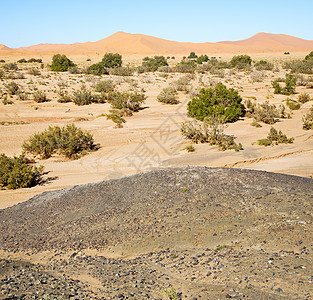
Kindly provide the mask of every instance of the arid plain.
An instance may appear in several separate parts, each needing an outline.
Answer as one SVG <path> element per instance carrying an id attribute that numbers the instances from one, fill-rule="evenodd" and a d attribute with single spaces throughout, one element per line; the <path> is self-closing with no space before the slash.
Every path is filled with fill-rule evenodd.
<path id="1" fill-rule="evenodd" d="M 73 124 L 92 133 L 98 148 L 74 161 L 56 154 L 48 159 L 35 158 L 36 165 L 43 165 L 45 172 L 42 183 L 31 188 L 0 191 L 0 299 L 244 299 L 313 299 L 312 282 L 312 220 L 313 130 L 303 130 L 303 117 L 310 112 L 313 102 L 313 80 L 311 74 L 296 74 L 295 94 L 288 95 L 275 94 L 272 82 L 278 80 L 280 84 L 291 71 L 286 65 L 290 62 L 303 59 L 313 48 L 313 41 L 306 41 L 291 36 L 260 33 L 244 41 L 196 44 L 173 42 L 142 35 L 119 32 L 98 42 L 67 45 L 44 44 L 16 49 L 0 46 L 2 78 L 0 82 L 0 152 L 10 156 L 21 154 L 24 141 L 51 126 Z M 193 119 L 187 116 L 187 103 L 198 94 L 200 89 L 213 87 L 219 82 L 238 91 L 248 109 L 248 103 L 274 105 L 278 108 L 284 105 L 286 112 L 272 124 L 254 121 L 254 117 L 248 114 L 227 126 L 224 133 L 235 137 L 235 142 L 242 145 L 242 149 L 221 151 L 218 147 L 207 143 L 192 143 L 183 137 L 181 130 L 182 123 Z M 95 87 L 102 81 L 110 82 L 115 91 L 142 91 L 146 98 L 141 109 L 124 118 L 126 122 L 119 128 L 105 115 L 110 113 L 111 106 L 109 102 L 78 106 L 72 102 L 60 103 L 60 95 L 71 95 L 82 88 L 100 96 Z M 123 66 L 127 68 L 127 76 L 86 74 L 85 70 L 109 52 L 122 54 Z M 210 61 L 196 66 L 192 73 L 174 72 L 175 68 L 191 51 L 217 58 L 215 66 L 225 63 L 228 67 L 209 67 Z M 145 56 L 164 55 L 170 67 L 153 72 L 137 72 Z M 78 67 L 73 72 L 52 72 L 49 67 L 55 53 L 65 53 Z M 257 144 L 257 140 L 266 138 L 272 126 L 293 139 L 293 143 L 265 146 Z M 158 99 L 160 91 L 171 86 L 177 91 L 178 104 L 162 104 Z M 229 67 L 229 61 L 236 55 L 249 55 L 253 59 L 251 65 L 241 68 Z M 34 96 L 39 90 L 46 95 L 47 101 L 40 103 L 34 102 Z M 16 95 L 9 95 L 8 84 L 16 82 L 20 92 Z M 272 65 L 269 70 L 255 68 L 262 59 Z M 292 110 L 287 104 L 287 97 L 299 106 Z M 2 67 L 15 62 L 17 68 L 9 70 Z M 32 58 L 41 59 L 42 62 L 25 62 Z M 300 95 L 306 95 L 306 101 L 298 102 Z"/>
<path id="2" fill-rule="evenodd" d="M 0 191 L 1 207 L 3 208 L 26 200 L 38 193 L 84 183 L 119 177 L 159 167 L 197 165 L 201 166 L 249 168 L 309 177 L 312 173 L 313 144 L 312 131 L 302 130 L 302 116 L 310 111 L 312 101 L 302 104 L 300 110 L 286 111 L 292 115 L 290 119 L 281 119 L 273 126 L 289 136 L 296 138 L 293 144 L 270 147 L 259 146 L 255 143 L 258 139 L 265 138 L 271 126 L 263 123 L 261 129 L 250 125 L 253 119 L 246 117 L 228 126 L 226 133 L 235 136 L 237 142 L 243 145 L 244 150 L 238 152 L 232 151 L 219 151 L 216 147 L 205 144 L 196 144 L 194 153 L 188 153 L 183 149 L 187 142 L 180 133 L 180 124 L 187 120 L 187 104 L 200 88 L 220 82 L 237 90 L 244 100 L 251 100 L 261 104 L 267 101 L 278 106 L 286 100 L 287 96 L 274 94 L 271 82 L 278 78 L 282 78 L 291 71 L 282 67 L 285 62 L 304 57 L 309 51 L 297 51 L 285 56 L 276 45 L 282 35 L 273 35 L 259 34 L 242 43 L 254 61 L 267 60 L 274 64 L 274 70 L 259 72 L 262 78 L 256 82 L 253 77 L 256 72 L 252 66 L 250 70 L 225 69 L 218 72 L 196 72 L 189 77 L 186 87 L 191 93 L 179 92 L 179 105 L 166 105 L 157 101 L 157 97 L 162 89 L 171 85 L 187 74 L 179 73 L 150 72 L 128 76 L 75 74 L 49 71 L 53 52 L 70 51 L 68 55 L 81 69 L 101 60 L 103 53 L 99 53 L 99 44 L 92 52 L 85 54 L 78 54 L 73 49 L 61 48 L 52 51 L 51 45 L 32 46 L 28 49 L 2 50 L 2 58 L 8 63 L 17 61 L 22 58 L 41 57 L 44 65 L 42 69 L 38 63 L 18 64 L 19 69 L 15 74 L 23 74 L 25 79 L 2 79 L 0 89 L 5 92 L 7 83 L 15 81 L 28 96 L 26 100 L 18 100 L 16 96 L 12 96 L 13 105 L 1 105 L 0 116 L 1 125 L 0 140 L 0 152 L 8 155 L 21 154 L 23 140 L 51 125 L 64 125 L 70 122 L 91 132 L 101 149 L 72 162 L 59 156 L 37 162 L 45 167 L 47 182 L 34 188 L 11 191 Z M 93 91 L 98 81 L 111 79 L 119 90 L 139 90 L 144 89 L 146 97 L 144 109 L 127 118 L 123 128 L 116 129 L 113 122 L 99 115 L 108 113 L 110 107 L 109 103 L 78 106 L 72 103 L 58 103 L 58 90 L 65 90 L 71 93 L 84 85 Z M 149 53 L 138 41 L 137 35 L 130 36 L 125 33 L 118 33 L 106 39 L 106 46 L 113 50 L 125 49 L 125 52 L 136 51 L 127 45 L 136 43 L 140 53 L 146 50 L 147 54 L 123 54 L 123 66 L 137 67 Z M 156 52 L 154 43 L 160 43 L 170 66 L 174 66 L 186 55 L 177 53 L 179 47 L 172 45 L 172 55 L 168 54 L 171 48 L 151 36 L 150 52 Z M 239 50 L 234 45 L 224 50 L 214 48 L 209 56 L 219 56 L 221 61 L 229 61 Z M 37 90 L 45 91 L 49 102 L 37 103 L 32 100 L 32 94 Z M 297 100 L 300 93 L 306 93 L 313 97 L 312 89 L 304 85 L 297 85 L 296 94 L 288 97 Z M 271 52 L 256 52 L 258 48 L 272 48 Z M 30 75 L 29 70 L 37 67 L 39 75 Z M 291 48 L 299 41 L 295 40 L 287 49 Z M 199 48 L 196 44 L 188 47 Z M 240 48 L 241 54 L 245 50 Z"/>

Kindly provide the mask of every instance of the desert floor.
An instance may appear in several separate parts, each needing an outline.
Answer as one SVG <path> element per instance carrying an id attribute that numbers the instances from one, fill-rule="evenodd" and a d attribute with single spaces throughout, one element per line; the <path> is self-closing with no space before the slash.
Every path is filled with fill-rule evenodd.
<path id="1" fill-rule="evenodd" d="M 47 181 L 41 185 L 26 189 L 0 191 L 0 208 L 4 208 L 24 201 L 37 194 L 70 186 L 116 178 L 160 167 L 187 166 L 232 167 L 270 171 L 307 177 L 313 174 L 313 132 L 302 130 L 302 116 L 312 108 L 313 90 L 302 86 L 296 86 L 296 94 L 288 97 L 296 100 L 299 94 L 305 92 L 310 95 L 311 101 L 301 105 L 301 109 L 292 111 L 290 119 L 282 119 L 272 126 L 296 140 L 291 144 L 283 144 L 271 147 L 260 146 L 255 143 L 258 139 L 266 137 L 272 125 L 262 124 L 261 129 L 251 126 L 252 118 L 244 118 L 228 126 L 225 133 L 236 136 L 236 142 L 243 145 L 244 151 L 219 151 L 217 147 L 206 144 L 195 144 L 195 152 L 189 153 L 183 148 L 189 143 L 180 134 L 180 124 L 187 120 L 187 104 L 190 99 L 190 94 L 179 92 L 180 103 L 176 105 L 166 105 L 157 101 L 157 97 L 161 90 L 186 74 L 174 73 L 165 74 L 159 72 L 138 74 L 126 77 L 109 75 L 100 77 L 82 74 L 56 73 L 48 71 L 46 67 L 40 70 L 41 75 L 35 76 L 27 73 L 27 68 L 40 66 L 37 64 L 19 64 L 20 72 L 24 73 L 26 79 L 3 79 L 0 83 L 0 89 L 4 90 L 7 83 L 13 81 L 19 84 L 22 90 L 33 93 L 36 89 L 46 91 L 50 102 L 36 103 L 32 99 L 22 101 L 13 96 L 13 104 L 9 105 L 0 104 L 0 122 L 13 122 L 0 124 L 0 152 L 10 156 L 21 154 L 23 142 L 34 133 L 42 131 L 50 125 L 63 125 L 73 123 L 82 128 L 90 131 L 101 148 L 77 160 L 67 160 L 59 156 L 55 156 L 47 160 L 36 160 L 37 164 L 45 167 Z M 115 82 L 120 90 L 137 89 L 143 88 L 147 97 L 144 109 L 127 118 L 123 128 L 114 128 L 114 123 L 104 117 L 96 117 L 109 112 L 110 107 L 109 103 L 77 106 L 72 103 L 57 103 L 59 88 L 67 89 L 70 93 L 84 85 L 92 89 L 97 82 L 110 78 Z M 262 82 L 252 82 L 250 72 L 225 70 L 225 75 L 195 74 L 189 85 L 190 89 L 196 90 L 213 82 L 222 82 L 229 87 L 234 87 L 238 90 L 243 99 L 256 99 L 257 103 L 269 102 L 276 105 L 283 104 L 287 96 L 273 94 L 272 80 L 279 77 L 285 77 L 286 70 L 282 69 L 280 63 L 286 58 L 275 54 L 251 56 L 256 60 L 266 56 L 279 67 L 279 72 L 264 71 L 265 77 Z M 100 60 L 97 56 L 87 63 L 85 57 L 73 57 L 74 62 L 83 66 Z M 139 58 L 129 57 L 125 61 L 138 63 Z M 16 56 L 7 60 L 16 61 Z"/>

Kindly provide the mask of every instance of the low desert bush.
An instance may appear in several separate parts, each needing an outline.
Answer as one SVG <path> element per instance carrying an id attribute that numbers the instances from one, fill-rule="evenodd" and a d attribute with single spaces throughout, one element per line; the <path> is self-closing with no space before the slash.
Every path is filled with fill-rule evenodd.
<path id="1" fill-rule="evenodd" d="M 254 127 L 258 128 L 262 127 L 261 123 L 260 125 L 256 120 L 253 120 L 253 121 L 250 125 Z"/>
<path id="2" fill-rule="evenodd" d="M 301 107 L 300 103 L 292 99 L 288 98 L 285 101 L 287 106 L 288 106 L 290 110 L 296 110 L 300 109 L 300 105 Z"/>
<path id="3" fill-rule="evenodd" d="M 252 61 L 251 57 L 247 55 L 238 55 L 236 56 L 235 56 L 231 59 L 230 64 L 232 68 L 236 68 L 240 70 L 250 68 Z"/>
<path id="4" fill-rule="evenodd" d="M 88 74 L 101 75 L 105 74 L 109 74 L 109 73 L 106 67 L 104 66 L 102 62 L 98 62 L 100 63 L 92 64 L 92 65 L 88 67 L 87 72 Z"/>
<path id="5" fill-rule="evenodd" d="M 115 124 L 115 128 L 121 128 L 123 127 L 123 123 L 126 123 L 126 121 L 123 117 L 123 111 L 118 109 L 111 109 L 113 110 L 109 110 L 109 114 L 106 114 L 106 116 L 108 120 L 112 120 L 116 125 Z"/>
<path id="6" fill-rule="evenodd" d="M 36 68 L 31 68 L 28 70 L 28 74 L 35 76 L 37 76 L 41 75 L 40 71 Z"/>
<path id="7" fill-rule="evenodd" d="M 47 102 L 48 100 L 45 92 L 41 91 L 35 91 L 33 94 L 33 100 L 38 103 L 40 103 Z"/>
<path id="8" fill-rule="evenodd" d="M 205 54 L 204 55 L 200 55 L 196 60 L 197 65 L 198 64 L 201 64 L 205 62 L 208 62 L 209 61 L 209 57 Z"/>
<path id="9" fill-rule="evenodd" d="M 157 97 L 157 100 L 160 102 L 167 104 L 177 104 L 179 103 L 178 98 L 177 92 L 174 88 L 170 87 L 168 87 L 163 89 L 162 89 L 160 93 Z"/>
<path id="10" fill-rule="evenodd" d="M 146 98 L 144 94 L 145 93 L 134 91 L 129 91 L 127 92 L 117 92 L 109 93 L 108 96 L 108 101 L 111 105 L 113 109 L 128 109 L 132 111 L 138 111 L 142 106 Z"/>
<path id="11" fill-rule="evenodd" d="M 26 188 L 31 187 L 37 184 L 41 181 L 41 177 L 43 172 L 43 166 L 37 167 L 35 166 L 33 161 L 26 158 L 24 154 L 23 154 L 18 157 L 14 156 L 12 159 L 4 154 L 0 154 L 0 189 L 11 189 Z"/>
<path id="12" fill-rule="evenodd" d="M 197 64 L 192 60 L 183 60 L 174 66 L 173 71 L 173 72 L 182 73 L 193 73 L 195 72 L 197 68 Z"/>
<path id="13" fill-rule="evenodd" d="M 256 122 L 262 122 L 266 124 L 273 124 L 277 122 L 277 119 L 281 118 L 285 118 L 285 107 L 281 104 L 278 109 L 275 104 L 271 104 L 267 101 L 261 104 L 255 104 L 257 103 L 250 101 L 252 100 L 247 100 L 245 101 L 246 111 L 246 116 L 254 118 Z"/>
<path id="14" fill-rule="evenodd" d="M 30 153 L 43 159 L 46 159 L 50 157 L 55 153 L 63 155 L 71 159 L 76 159 L 90 151 L 95 149 L 94 141 L 92 135 L 88 132 L 81 129 L 77 127 L 73 124 L 69 124 L 63 127 L 55 126 L 54 127 L 50 126 L 44 131 L 40 133 L 34 135 L 24 142 L 22 147 L 25 152 Z"/>
<path id="15" fill-rule="evenodd" d="M 68 92 L 69 91 L 65 90 L 60 89 L 58 92 L 58 94 L 59 98 L 58 98 L 57 102 L 62 103 L 67 103 L 72 101 L 71 97 Z"/>
<path id="16" fill-rule="evenodd" d="M 260 61 L 259 61 L 254 64 L 255 68 L 257 71 L 268 70 L 273 70 L 274 66 L 273 64 L 267 61 L 263 60 L 262 60 Z"/>
<path id="17" fill-rule="evenodd" d="M 8 64 L 4 64 L 3 67 L 5 70 L 10 70 L 14 71 L 18 70 L 18 67 L 16 63 L 6 63 Z"/>
<path id="18" fill-rule="evenodd" d="M 265 76 L 264 72 L 258 71 L 254 71 L 256 72 L 252 72 L 250 75 L 251 80 L 254 82 L 262 82 L 264 80 Z"/>
<path id="19" fill-rule="evenodd" d="M 199 57 L 194 53 L 196 52 L 190 52 L 189 57 L 188 55 L 188 59 L 195 59 Z"/>
<path id="20" fill-rule="evenodd" d="M 82 74 L 83 72 L 84 71 L 80 69 L 76 66 L 72 66 L 74 67 L 70 67 L 68 70 L 70 74 Z"/>
<path id="21" fill-rule="evenodd" d="M 195 76 L 191 74 L 187 74 L 177 79 L 179 80 L 174 81 L 171 85 L 176 91 L 179 91 L 188 92 L 189 88 L 189 85 L 191 81 L 194 77 Z"/>
<path id="22" fill-rule="evenodd" d="M 181 132 L 184 137 L 190 140 L 195 143 L 208 143 L 211 145 L 217 145 L 219 149 L 223 151 L 233 149 L 236 151 L 242 150 L 242 145 L 234 143 L 235 138 L 232 136 L 224 134 L 224 131 L 226 127 L 226 117 L 218 115 L 214 115 L 207 118 L 203 122 L 195 121 L 189 121 L 182 123 L 181 128 Z"/>
<path id="23" fill-rule="evenodd" d="M 305 130 L 309 130 L 313 129 L 313 105 L 310 110 L 310 112 L 303 116 L 302 120 L 303 122 L 303 129 Z"/>
<path id="24" fill-rule="evenodd" d="M 168 65 L 166 58 L 163 56 L 156 56 L 152 57 L 145 57 L 143 60 L 141 68 L 142 68 L 143 72 L 153 72 L 157 71 L 159 67 L 165 66 L 169 66 Z"/>
<path id="25" fill-rule="evenodd" d="M 195 152 L 195 146 L 194 148 L 193 144 L 187 144 L 184 148 L 183 150 L 186 150 L 188 152 Z"/>
<path id="26" fill-rule="evenodd" d="M 23 100 L 28 100 L 28 94 L 30 93 L 22 91 L 19 90 L 17 94 L 17 95 L 18 100 L 25 101 Z"/>
<path id="27" fill-rule="evenodd" d="M 134 72 L 134 69 L 129 67 L 116 67 L 111 69 L 110 68 L 109 73 L 110 75 L 123 76 L 132 76 Z"/>
<path id="28" fill-rule="evenodd" d="M 30 58 L 30 60 L 29 58 L 27 62 L 30 63 L 37 62 L 38 63 L 42 63 L 42 59 L 40 59 Z"/>
<path id="29" fill-rule="evenodd" d="M 101 62 L 105 68 L 112 68 L 121 67 L 122 65 L 122 57 L 120 54 L 116 53 L 105 53 L 103 57 Z"/>
<path id="30" fill-rule="evenodd" d="M 79 106 L 88 105 L 94 102 L 97 103 L 102 103 L 106 101 L 99 95 L 96 95 L 94 94 L 84 86 L 82 86 L 80 90 L 77 90 L 73 92 L 72 98 L 72 102 L 77 105 Z"/>
<path id="31" fill-rule="evenodd" d="M 309 101 L 310 101 L 310 95 L 307 93 L 301 93 L 298 97 L 298 101 L 301 103 L 305 103 Z"/>
<path id="32" fill-rule="evenodd" d="M 287 136 L 280 131 L 277 131 L 273 126 L 272 128 L 271 126 L 270 131 L 266 139 L 261 139 L 256 142 L 260 145 L 266 146 L 275 145 L 277 145 L 282 143 L 286 144 L 289 144 L 294 142 L 294 138 L 287 138 Z"/>
<path id="33" fill-rule="evenodd" d="M 286 74 L 286 77 L 284 81 L 285 83 L 285 87 L 280 87 L 282 86 L 278 83 L 278 79 L 277 79 L 271 83 L 274 89 L 274 94 L 279 94 L 288 95 L 295 94 L 295 88 L 297 79 L 296 76 L 295 76 L 291 74 Z"/>
<path id="34" fill-rule="evenodd" d="M 102 92 L 107 93 L 112 92 L 114 91 L 115 85 L 113 81 L 109 79 L 108 80 L 98 81 L 95 87 L 96 92 Z"/>
<path id="35" fill-rule="evenodd" d="M 19 89 L 19 85 L 18 84 L 14 82 L 11 82 L 7 84 L 6 87 L 7 90 L 10 95 L 14 95 L 18 93 Z"/>
<path id="36" fill-rule="evenodd" d="M 188 116 L 193 117 L 201 121 L 205 118 L 209 116 L 218 115 L 222 115 L 226 117 L 227 122 L 236 122 L 239 118 L 245 114 L 245 106 L 241 103 L 242 99 L 237 90 L 235 90 L 232 88 L 228 89 L 226 86 L 219 82 L 214 88 L 201 89 L 198 96 L 189 101 L 187 110 L 188 112 Z"/>

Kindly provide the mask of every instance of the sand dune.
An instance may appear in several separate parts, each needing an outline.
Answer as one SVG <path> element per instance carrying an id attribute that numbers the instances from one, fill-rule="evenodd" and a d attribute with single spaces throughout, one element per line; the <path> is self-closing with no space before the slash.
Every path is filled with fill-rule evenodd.
<path id="1" fill-rule="evenodd" d="M 94 54 L 108 52 L 118 52 L 124 54 L 186 54 L 191 51 L 195 51 L 199 53 L 217 54 L 218 53 L 267 52 L 296 51 L 307 51 L 313 49 L 313 41 L 282 34 L 259 33 L 247 39 L 236 41 L 225 41 L 214 43 L 207 42 L 203 43 L 195 43 L 171 41 L 151 36 L 140 34 L 133 34 L 122 32 L 118 32 L 110 36 L 95 42 L 91 42 L 68 44 L 40 44 L 27 47 L 13 48 L 9 48 L 0 44 L 0 51 L 9 50 L 13 52 L 26 53 L 32 52 L 43 53 L 53 53 L 60 52 L 70 54 Z"/>

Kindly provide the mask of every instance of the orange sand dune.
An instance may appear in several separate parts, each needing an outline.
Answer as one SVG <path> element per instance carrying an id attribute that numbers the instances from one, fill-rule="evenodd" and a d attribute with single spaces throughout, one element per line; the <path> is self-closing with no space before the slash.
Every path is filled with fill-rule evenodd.
<path id="1" fill-rule="evenodd" d="M 238 41 L 226 41 L 214 43 L 195 43 L 171 41 L 146 35 L 138 34 L 133 34 L 122 32 L 118 32 L 110 36 L 101 40 L 94 42 L 67 44 L 41 44 L 28 47 L 14 48 L 9 48 L 0 44 L 0 51 L 9 51 L 21 53 L 55 53 L 60 52 L 70 54 L 99 54 L 107 52 L 118 52 L 124 54 L 186 54 L 192 51 L 199 53 L 203 53 L 214 54 L 218 53 L 269 52 L 292 51 L 307 51 L 313 49 L 313 41 L 282 34 L 259 33 L 247 39 Z"/>

